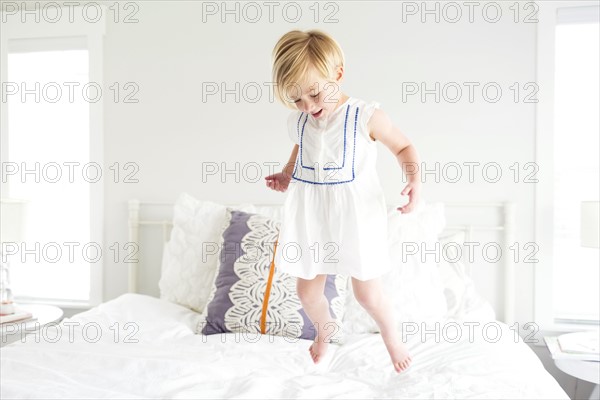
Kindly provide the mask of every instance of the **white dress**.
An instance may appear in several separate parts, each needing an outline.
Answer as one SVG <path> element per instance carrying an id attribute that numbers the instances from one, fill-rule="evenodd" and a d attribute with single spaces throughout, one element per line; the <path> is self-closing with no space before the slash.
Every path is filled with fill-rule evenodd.
<path id="1" fill-rule="evenodd" d="M 279 271 L 306 279 L 313 279 L 319 274 L 333 274 L 348 275 L 361 280 L 369 280 L 381 276 L 391 268 L 387 235 L 387 208 L 376 170 L 376 142 L 371 139 L 367 127 L 367 122 L 379 104 L 350 97 L 327 118 L 320 120 L 299 111 L 293 112 L 288 119 L 288 132 L 292 141 L 299 145 L 295 168 L 286 195 L 275 256 L 275 266 Z"/>

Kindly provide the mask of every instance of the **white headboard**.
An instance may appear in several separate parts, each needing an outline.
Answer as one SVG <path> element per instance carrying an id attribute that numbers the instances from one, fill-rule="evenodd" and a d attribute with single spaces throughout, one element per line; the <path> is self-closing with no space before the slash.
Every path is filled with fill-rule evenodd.
<path id="1" fill-rule="evenodd" d="M 504 255 L 499 264 L 499 268 L 503 283 L 500 294 L 503 311 L 503 321 L 510 325 L 515 321 L 515 264 L 508 249 L 515 242 L 515 219 L 516 209 L 513 202 L 444 202 L 447 224 L 444 233 L 464 231 L 466 242 L 476 241 L 482 237 L 482 233 L 494 234 L 496 240 L 502 243 L 501 248 Z M 141 244 L 151 242 L 153 246 L 146 246 L 153 250 L 154 255 L 146 260 L 139 259 L 144 253 L 140 252 L 138 256 L 129 265 L 128 288 L 131 293 L 138 293 L 140 286 L 140 276 L 139 271 L 144 271 L 144 276 L 149 279 L 153 288 L 148 294 L 157 295 L 164 243 L 168 241 L 172 226 L 173 204 L 161 202 L 143 202 L 133 198 L 129 203 L 129 242 L 134 244 L 140 251 L 146 247 Z M 153 230 L 154 235 L 153 239 L 142 239 L 142 227 Z M 254 204 L 258 207 L 280 207 L 280 204 Z M 233 207 L 239 204 L 226 204 Z"/>

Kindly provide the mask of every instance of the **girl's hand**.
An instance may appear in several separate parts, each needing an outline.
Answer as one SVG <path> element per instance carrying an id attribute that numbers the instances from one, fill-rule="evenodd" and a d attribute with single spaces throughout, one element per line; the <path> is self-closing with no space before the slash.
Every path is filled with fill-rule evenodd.
<path id="1" fill-rule="evenodd" d="M 284 192 L 287 190 L 289 183 L 291 179 L 291 175 L 281 172 L 265 177 L 267 187 L 280 192 Z"/>
<path id="2" fill-rule="evenodd" d="M 418 203 L 420 198 L 420 194 L 421 186 L 418 181 L 414 181 L 408 183 L 400 194 L 409 196 L 409 202 L 405 205 L 396 209 L 400 211 L 404 214 L 413 211 Z"/>

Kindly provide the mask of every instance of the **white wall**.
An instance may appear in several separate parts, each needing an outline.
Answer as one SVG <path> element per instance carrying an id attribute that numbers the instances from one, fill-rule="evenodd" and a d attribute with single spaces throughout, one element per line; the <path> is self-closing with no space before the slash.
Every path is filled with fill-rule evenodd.
<path id="1" fill-rule="evenodd" d="M 284 130 L 288 110 L 270 99 L 265 85 L 260 102 L 239 101 L 230 94 L 223 103 L 217 95 L 202 100 L 202 85 L 209 81 L 228 85 L 270 82 L 270 57 L 273 46 L 281 35 L 291 29 L 321 28 L 334 36 L 343 47 L 347 60 L 344 91 L 351 96 L 377 100 L 415 145 L 429 169 L 436 163 L 497 162 L 502 168 L 502 177 L 498 183 L 487 183 L 480 167 L 476 168 L 473 183 L 468 182 L 466 166 L 459 183 L 437 182 L 430 175 L 422 187 L 425 201 L 514 201 L 518 206 L 518 243 L 533 242 L 534 183 L 523 183 L 523 164 L 534 161 L 535 104 L 523 102 L 525 83 L 535 81 L 536 24 L 522 22 L 529 10 L 522 9 L 517 24 L 509 3 L 502 2 L 502 16 L 497 23 L 487 22 L 482 15 L 482 5 L 474 9 L 472 24 L 465 5 L 461 21 L 455 24 L 428 14 L 426 24 L 417 13 L 403 22 L 403 10 L 400 2 L 337 2 L 337 23 L 315 23 L 311 3 L 299 3 L 303 16 L 297 24 L 285 21 L 281 13 L 283 2 L 275 10 L 273 22 L 269 22 L 263 2 L 263 17 L 258 23 L 236 22 L 231 14 L 223 24 L 218 16 L 209 16 L 203 23 L 202 2 L 139 2 L 138 24 L 108 23 L 104 49 L 105 82 L 136 82 L 140 88 L 137 105 L 105 101 L 105 162 L 107 167 L 115 162 L 137 162 L 139 183 L 106 183 L 105 243 L 127 242 L 126 203 L 129 198 L 173 202 L 182 190 L 212 201 L 279 203 L 285 195 L 265 189 L 262 178 L 256 183 L 237 181 L 229 174 L 223 182 L 217 175 L 202 181 L 203 163 L 224 163 L 230 170 L 238 163 L 287 162 L 292 146 Z M 426 82 L 429 89 L 436 83 L 456 82 L 464 89 L 461 101 L 436 103 L 431 95 L 423 103 L 418 96 L 402 99 L 402 82 Z M 391 153 L 379 143 L 378 168 L 388 203 L 401 203 L 402 173 Z M 533 321 L 533 279 L 532 264 L 517 264 L 518 321 Z M 109 260 L 105 266 L 104 301 L 126 292 L 127 267 Z M 496 305 L 501 306 L 499 273 L 491 265 L 474 272 L 484 295 Z M 496 82 L 504 91 L 497 104 L 483 100 L 481 87 L 489 82 Z M 521 84 L 521 101 L 515 102 L 510 87 L 515 81 Z M 515 184 L 510 166 L 518 161 L 522 167 L 519 182 Z M 478 82 L 473 103 L 469 102 L 466 82 Z M 320 19 L 333 10 L 321 8 Z M 488 9 L 488 18 L 495 17 L 494 9 Z M 449 19 L 455 12 L 447 8 Z"/>

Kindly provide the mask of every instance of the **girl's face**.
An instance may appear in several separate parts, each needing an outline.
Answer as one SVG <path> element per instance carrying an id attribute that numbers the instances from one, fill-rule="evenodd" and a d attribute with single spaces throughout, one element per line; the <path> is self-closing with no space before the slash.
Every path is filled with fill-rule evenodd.
<path id="1" fill-rule="evenodd" d="M 318 74 L 313 72 L 309 74 L 309 79 L 304 83 L 295 85 L 293 90 L 290 90 L 290 97 L 300 111 L 311 114 L 316 119 L 323 119 L 330 115 L 336 108 L 343 96 L 340 89 L 340 85 L 343 75 L 343 68 L 339 66 L 333 81 L 326 79 Z"/>

